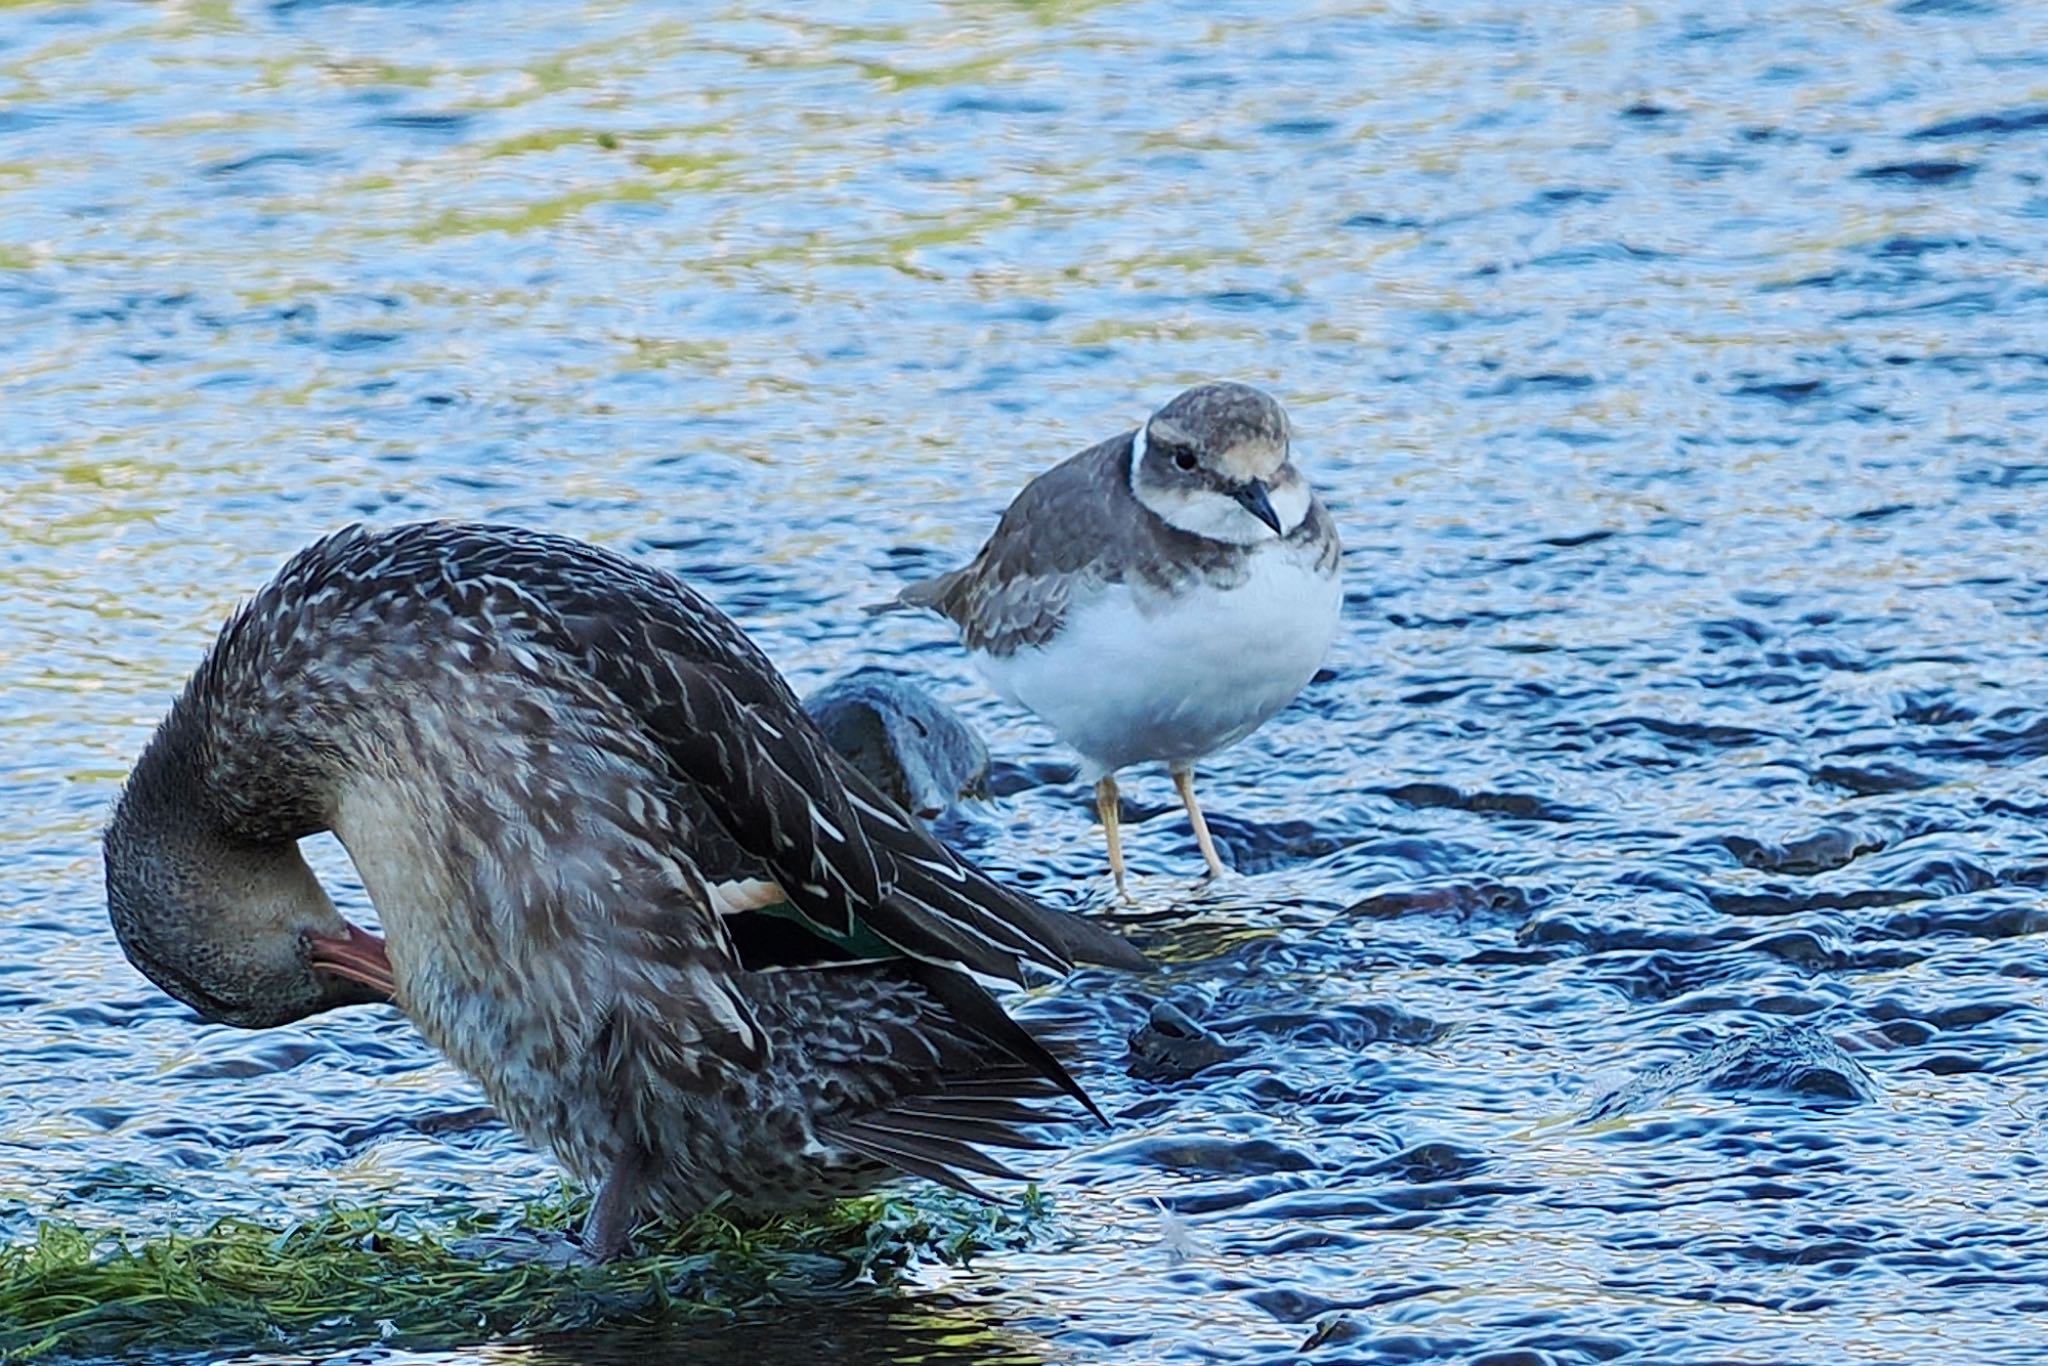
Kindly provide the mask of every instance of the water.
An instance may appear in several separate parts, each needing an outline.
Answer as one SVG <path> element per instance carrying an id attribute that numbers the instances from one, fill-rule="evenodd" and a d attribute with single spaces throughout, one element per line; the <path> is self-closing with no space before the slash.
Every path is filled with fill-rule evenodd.
<path id="1" fill-rule="evenodd" d="M 515 518 L 625 547 L 687 574 L 748 625 L 804 690 L 862 663 L 921 670 L 989 739 L 999 797 L 948 830 L 992 866 L 1067 906 L 1105 899 L 1088 798 L 1040 731 L 986 696 L 936 623 L 858 613 L 907 575 L 964 557 L 1025 477 L 1212 373 L 1279 392 L 1347 539 L 1348 630 L 1323 681 L 1204 777 L 1216 831 L 1245 879 L 1189 895 L 1198 858 L 1159 773 L 1132 782 L 1143 938 L 1172 968 L 1150 981 L 1089 974 L 1040 1008 L 1097 1041 L 1088 1082 L 1119 1122 L 1051 1167 L 1059 1236 L 852 1307 L 793 1308 L 744 1333 L 381 1357 L 387 1361 L 648 1359 L 1047 1362 L 2034 1361 L 2044 1329 L 2048 740 L 2047 428 L 2048 8 L 2020 3 L 1614 5 L 883 4 L 836 23 L 738 6 L 712 16 L 662 4 L 187 4 L 0 7 L 0 943 L 0 1230 L 52 1213 L 150 1226 L 472 1190 L 508 1202 L 547 1189 L 553 1168 L 500 1130 L 431 1123 L 476 1099 L 399 1020 L 363 1013 L 258 1035 L 201 1026 L 125 967 L 104 925 L 94 834 L 120 776 L 224 613 L 296 546 L 343 520 L 438 515 Z M 1124 1044 L 1163 1000 L 1216 1037 L 1207 1071 L 1135 1064 Z M 331 846 L 321 866 L 360 905 Z"/>

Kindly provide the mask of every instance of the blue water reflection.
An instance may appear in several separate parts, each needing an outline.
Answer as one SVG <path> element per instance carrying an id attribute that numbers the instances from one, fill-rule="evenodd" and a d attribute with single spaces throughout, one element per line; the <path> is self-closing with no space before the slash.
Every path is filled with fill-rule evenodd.
<path id="1" fill-rule="evenodd" d="M 300 543 L 344 520 L 442 515 L 518 519 L 626 547 L 687 574 L 749 626 L 804 689 L 862 663 L 920 671 L 988 737 L 1000 796 L 950 831 L 1003 873 L 1067 905 L 1104 899 L 1089 799 L 1042 731 L 988 697 L 934 624 L 858 612 L 907 576 L 967 554 L 1023 479 L 1208 374 L 1274 388 L 1346 533 L 1349 630 L 1322 682 L 1203 780 L 1217 834 L 1245 879 L 1188 895 L 1197 858 L 1162 774 L 1136 778 L 1131 852 L 1153 910 L 1132 925 L 1173 968 L 1145 983 L 1092 973 L 1037 1007 L 1098 1041 L 1090 1083 L 1121 1122 L 1050 1168 L 1064 1239 L 941 1274 L 874 1305 L 790 1310 L 765 1326 L 384 1360 L 598 1359 L 1261 1362 L 2037 1359 L 2041 1341 L 2048 775 L 2048 456 L 2048 193 L 2041 184 L 2048 9 L 2014 2 L 1760 5 L 999 3 L 876 4 L 851 17 L 646 4 L 85 3 L 0 6 L 0 1009 L 0 1229 L 52 1213 L 150 1227 L 350 1201 L 541 1193 L 553 1168 L 499 1129 L 445 1123 L 476 1099 L 397 1019 L 363 1015 L 255 1036 L 204 1027 L 134 977 L 105 933 L 93 835 L 126 765 L 226 610 Z M 1221 1060 L 1185 1076 L 1125 1052 L 1166 1004 L 1215 1036 Z M 338 849 L 320 867 L 360 910 Z"/>

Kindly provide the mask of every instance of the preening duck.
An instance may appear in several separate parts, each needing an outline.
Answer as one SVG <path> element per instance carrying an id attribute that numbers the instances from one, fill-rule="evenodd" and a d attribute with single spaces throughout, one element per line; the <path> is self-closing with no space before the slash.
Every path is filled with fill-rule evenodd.
<path id="1" fill-rule="evenodd" d="M 978 1148 L 1034 1146 L 1015 1126 L 1044 1117 L 1023 1101 L 1064 1092 L 1095 1110 L 1063 1065 L 982 984 L 1044 979 L 1083 961 L 1136 968 L 1146 961 L 1115 934 L 1012 893 L 942 845 L 832 752 L 766 656 L 727 617 L 674 576 L 571 538 L 494 525 L 423 523 L 382 530 L 349 527 L 301 551 L 228 622 L 136 764 L 103 839 L 109 915 L 126 955 L 158 985 L 211 1020 L 262 1028 L 348 1004 L 389 999 L 485 1091 L 505 1120 L 598 1190 L 583 1246 L 599 1260 L 617 1254 L 638 1217 L 730 1200 L 739 1208 L 779 1208 L 833 1199 L 903 1171 L 972 1190 L 966 1174 L 1015 1175 Z M 382 940 L 342 918 L 301 856 L 296 841 L 330 829 L 346 849 L 382 923 Z"/>

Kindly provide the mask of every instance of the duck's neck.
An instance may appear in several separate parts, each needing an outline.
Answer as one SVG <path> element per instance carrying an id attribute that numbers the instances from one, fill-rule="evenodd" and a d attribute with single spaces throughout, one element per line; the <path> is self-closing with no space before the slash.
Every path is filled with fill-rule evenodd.
<path id="1" fill-rule="evenodd" d="M 330 828 L 337 783 L 347 761 L 342 741 L 358 701 L 317 670 L 295 622 L 259 597 L 226 625 L 141 758 L 129 786 L 162 793 L 166 805 L 181 805 L 225 842 L 246 845 L 286 845 Z"/>
<path id="2" fill-rule="evenodd" d="M 291 884 L 294 897 L 308 894 L 296 841 L 326 827 L 319 784 L 301 767 L 249 734 L 213 730 L 212 720 L 188 691 L 165 720 L 131 771 L 104 835 L 111 897 L 125 885 L 147 880 L 188 880 L 203 875 L 215 889 L 253 900 L 264 896 L 263 881 L 275 878 Z"/>

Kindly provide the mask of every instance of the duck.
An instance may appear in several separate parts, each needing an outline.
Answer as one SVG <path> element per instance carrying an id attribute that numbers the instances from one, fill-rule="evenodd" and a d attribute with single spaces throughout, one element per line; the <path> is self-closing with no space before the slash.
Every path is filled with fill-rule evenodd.
<path id="1" fill-rule="evenodd" d="M 987 798 L 992 760 L 984 742 L 960 715 L 903 674 L 870 666 L 854 670 L 805 696 L 802 704 L 831 745 L 903 809 L 926 821 L 938 819 L 963 798 Z"/>
<path id="2" fill-rule="evenodd" d="M 102 835 L 107 913 L 124 956 L 157 986 L 210 1022 L 265 1029 L 352 1005 L 389 1002 L 482 1090 L 504 1120 L 594 1192 L 579 1248 L 593 1262 L 618 1257 L 643 1219 L 722 1207 L 766 1213 L 820 1205 L 909 1174 L 989 1198 L 970 1177 L 1023 1179 L 985 1149 L 1045 1148 L 1036 1125 L 1073 1113 L 1031 1103 L 1064 1097 L 1105 1120 L 1053 1045 L 1007 1011 L 994 991 L 1059 979 L 1081 963 L 1141 971 L 1149 961 L 1115 932 L 1009 889 L 941 843 L 832 749 L 770 660 L 738 625 L 675 575 L 598 546 L 534 528 L 442 521 L 340 529 L 300 551 L 229 618 L 134 764 Z M 380 934 L 344 918 L 302 855 L 298 841 L 324 831 L 339 839 L 376 913 Z"/>

